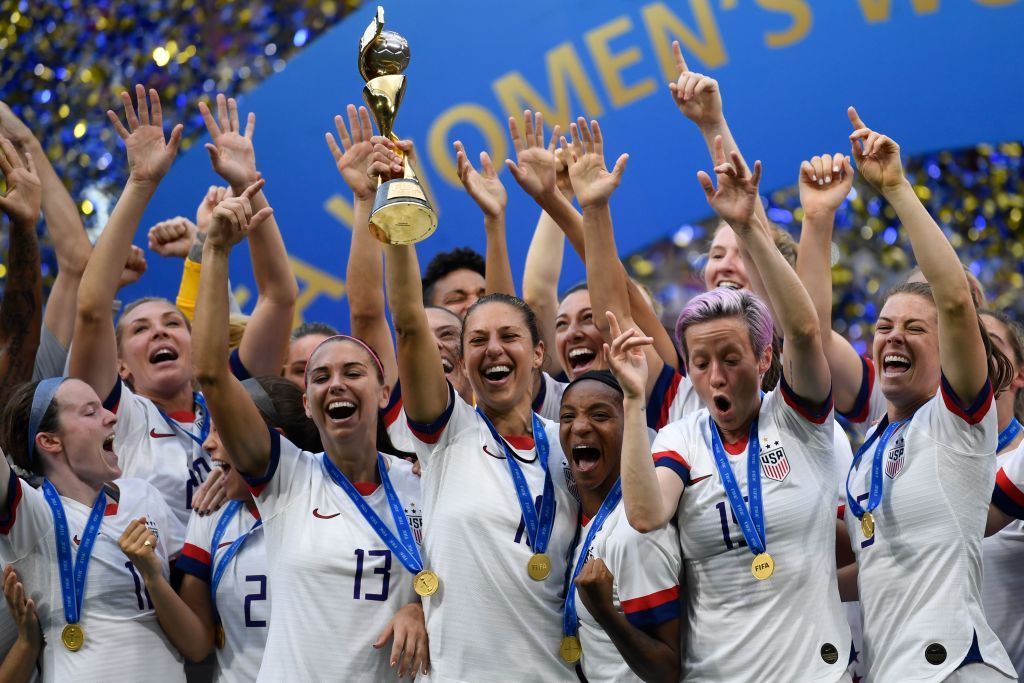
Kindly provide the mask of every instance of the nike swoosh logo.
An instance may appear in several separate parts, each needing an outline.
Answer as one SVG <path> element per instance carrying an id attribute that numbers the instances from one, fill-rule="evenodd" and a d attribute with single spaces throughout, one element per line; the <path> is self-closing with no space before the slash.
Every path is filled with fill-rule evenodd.
<path id="1" fill-rule="evenodd" d="M 233 542 L 234 541 L 230 541 L 226 542 L 223 542 L 218 545 L 218 549 L 226 546 L 230 546 Z"/>
<path id="2" fill-rule="evenodd" d="M 164 433 L 158 433 L 155 429 L 151 429 L 150 436 L 153 438 L 163 438 L 174 437 L 177 435 L 173 433 L 162 434 Z"/>
<path id="3" fill-rule="evenodd" d="M 320 513 L 318 508 L 316 508 L 311 512 L 315 518 L 322 519 L 331 519 L 336 517 L 340 515 L 340 513 L 327 514 L 327 515 Z"/>
<path id="4" fill-rule="evenodd" d="M 693 479 L 691 479 L 690 484 L 692 486 L 711 477 L 711 474 Z"/>

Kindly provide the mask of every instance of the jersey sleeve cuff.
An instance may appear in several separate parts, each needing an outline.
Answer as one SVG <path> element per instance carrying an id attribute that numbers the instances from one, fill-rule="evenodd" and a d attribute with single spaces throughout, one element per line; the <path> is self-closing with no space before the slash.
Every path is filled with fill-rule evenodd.
<path id="1" fill-rule="evenodd" d="M 270 456 L 267 469 L 264 474 L 257 476 L 243 474 L 243 477 L 246 481 L 253 495 L 258 497 L 263 491 L 274 476 L 278 468 L 280 459 L 280 435 L 276 430 L 268 428 L 270 436 Z"/>
<path id="2" fill-rule="evenodd" d="M 229 355 L 229 365 L 231 373 L 240 381 L 244 381 L 251 378 L 251 375 L 245 366 L 241 359 L 239 349 L 235 348 Z"/>
<path id="3" fill-rule="evenodd" d="M 407 418 L 407 422 L 410 429 L 415 437 L 422 442 L 428 444 L 434 444 L 439 440 L 453 413 L 455 404 L 455 393 L 450 381 L 448 387 L 449 393 L 448 404 L 445 410 L 436 420 L 431 423 L 420 423 Z"/>
<path id="4" fill-rule="evenodd" d="M 120 402 L 122 391 L 122 380 L 117 378 L 110 392 L 103 402 L 103 408 L 116 414 Z"/>
<path id="5" fill-rule="evenodd" d="M 0 512 L 0 534 L 6 535 L 9 534 L 16 520 L 16 515 L 18 507 L 22 497 L 22 484 L 20 478 L 15 474 L 13 470 L 9 470 L 9 480 L 7 486 L 7 493 L 6 504 Z"/>
<path id="6" fill-rule="evenodd" d="M 1004 513 L 1018 519 L 1024 520 L 1024 492 L 1017 488 L 1001 467 L 996 476 L 996 483 L 992 501 L 995 506 Z"/>
<path id="7" fill-rule="evenodd" d="M 645 596 L 622 601 L 621 603 L 624 615 L 631 625 L 638 628 L 654 626 L 679 618 L 680 614 L 679 595 L 679 586 L 674 586 Z"/>
<path id="8" fill-rule="evenodd" d="M 209 552 L 197 546 L 187 543 L 183 546 L 182 551 L 175 564 L 176 568 L 209 584 L 211 580 L 211 575 L 210 566 L 211 560 Z"/>
<path id="9" fill-rule="evenodd" d="M 943 372 L 941 379 L 941 391 L 944 402 L 948 410 L 962 419 L 970 425 L 978 424 L 987 414 L 992 402 L 993 394 L 990 379 L 987 378 L 977 397 L 969 404 L 965 403 L 955 392 Z"/>
<path id="10" fill-rule="evenodd" d="M 823 404 L 817 405 L 798 395 L 789 386 L 783 374 L 780 378 L 780 389 L 787 405 L 795 411 L 806 420 L 814 424 L 823 424 L 827 419 L 832 409 L 832 396 L 831 389 Z"/>
<path id="11" fill-rule="evenodd" d="M 647 408 L 647 426 L 655 431 L 659 430 L 667 424 L 669 411 L 678 392 L 680 383 L 685 376 L 666 363 L 659 374 L 652 389 Z"/>
<path id="12" fill-rule="evenodd" d="M 393 425 L 398 418 L 402 408 L 402 397 L 400 380 L 396 382 L 391 392 L 387 406 L 381 412 L 381 418 L 383 419 L 385 426 L 389 427 Z"/>
<path id="13" fill-rule="evenodd" d="M 859 424 L 864 422 L 869 418 L 870 404 L 870 398 L 874 387 L 875 377 L 875 370 L 873 360 L 861 356 L 862 370 L 862 378 L 860 388 L 851 411 L 836 411 L 849 422 Z"/>
<path id="14" fill-rule="evenodd" d="M 653 454 L 655 467 L 666 467 L 678 475 L 685 485 L 690 485 L 690 466 L 680 453 L 673 451 L 660 451 Z"/>

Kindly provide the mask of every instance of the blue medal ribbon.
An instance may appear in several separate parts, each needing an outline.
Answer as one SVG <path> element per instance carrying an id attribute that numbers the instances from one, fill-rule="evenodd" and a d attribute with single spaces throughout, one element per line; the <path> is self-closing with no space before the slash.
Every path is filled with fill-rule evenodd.
<path id="1" fill-rule="evenodd" d="M 621 479 L 615 481 L 615 483 L 607 495 L 595 517 L 591 520 L 590 527 L 581 547 L 580 555 L 575 565 L 567 586 L 565 605 L 563 613 L 563 635 L 568 636 L 575 636 L 578 631 L 579 620 L 577 616 L 576 601 L 576 590 L 575 581 L 585 564 L 592 542 L 608 517 L 618 505 L 622 498 Z"/>
<path id="2" fill-rule="evenodd" d="M 850 511 L 859 519 L 867 512 L 872 512 L 881 502 L 883 495 L 883 467 L 882 463 L 888 442 L 899 428 L 909 423 L 913 416 L 904 419 L 890 424 L 886 415 L 870 437 L 857 451 L 851 463 L 846 482 L 847 504 Z M 867 508 L 862 507 L 850 490 L 850 479 L 862 456 L 871 446 L 877 440 L 873 456 L 871 480 Z"/>
<path id="3" fill-rule="evenodd" d="M 384 458 L 378 453 L 377 462 L 381 483 L 386 495 L 398 536 L 396 536 L 381 518 L 365 500 L 355 487 L 331 460 L 328 454 L 323 453 L 323 462 L 331 478 L 348 496 L 365 519 L 392 553 L 398 557 L 404 567 L 414 576 L 424 569 L 423 562 L 402 504 L 390 480 Z"/>
<path id="4" fill-rule="evenodd" d="M 49 480 L 44 480 L 42 487 L 45 499 L 51 510 L 53 519 L 62 597 L 66 624 L 77 624 L 80 620 L 88 566 L 106 508 L 106 494 L 101 490 L 93 506 L 84 529 L 77 554 L 73 562 L 71 555 L 71 543 L 68 524 L 63 505 L 58 492 Z"/>
<path id="5" fill-rule="evenodd" d="M 1001 452 L 1005 447 L 1015 439 L 1022 429 L 1021 423 L 1014 417 L 1005 429 L 1001 430 L 998 437 L 997 453 Z"/>
<path id="6" fill-rule="evenodd" d="M 546 553 L 555 517 L 555 500 L 553 483 L 548 466 L 549 445 L 543 424 L 537 415 L 533 412 L 533 434 L 539 461 L 544 473 L 543 493 L 538 509 L 535 505 L 526 479 L 511 447 L 497 431 L 493 424 L 478 406 L 476 411 L 484 421 L 496 442 L 502 447 L 507 465 L 514 484 L 516 493 L 522 513 L 531 547 L 535 553 Z"/>
<path id="7" fill-rule="evenodd" d="M 186 435 L 201 448 L 203 444 L 209 435 L 211 422 L 205 399 L 200 393 L 194 391 L 193 396 L 194 402 L 200 409 L 202 416 L 202 420 L 200 424 L 200 434 L 198 437 L 189 430 L 184 428 L 180 423 L 172 418 L 158 407 L 158 411 L 168 425 L 170 427 Z"/>
<path id="8" fill-rule="evenodd" d="M 747 459 L 747 481 L 749 504 L 749 509 L 744 501 L 735 476 L 725 451 L 717 425 L 709 418 L 713 457 L 732 509 L 750 551 L 756 556 L 766 551 L 766 539 L 760 473 L 761 467 L 757 416 L 752 423 L 748 436 Z"/>
<path id="9" fill-rule="evenodd" d="M 257 519 L 249 531 L 239 536 L 227 549 L 215 566 L 211 582 L 211 601 L 214 617 L 217 624 L 221 623 L 216 604 L 217 589 L 228 565 L 254 530 L 262 525 L 262 519 Z M 210 554 L 212 563 L 215 557 L 220 541 L 232 519 L 244 505 L 244 501 L 232 500 L 228 504 L 216 527 L 212 538 Z"/>

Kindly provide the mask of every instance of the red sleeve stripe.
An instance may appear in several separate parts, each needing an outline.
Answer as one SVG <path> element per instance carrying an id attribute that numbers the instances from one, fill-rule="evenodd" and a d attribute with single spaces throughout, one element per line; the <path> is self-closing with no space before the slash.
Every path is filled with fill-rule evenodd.
<path id="1" fill-rule="evenodd" d="M 0 534 L 7 535 L 11 530 L 16 520 L 16 515 L 19 504 L 22 498 L 22 486 L 20 478 L 11 470 L 9 473 L 9 478 L 7 494 L 7 503 L 0 520 Z"/>
<path id="2" fill-rule="evenodd" d="M 410 429 L 415 437 L 422 442 L 428 444 L 434 444 L 439 440 L 454 411 L 455 399 L 454 389 L 450 383 L 448 383 L 449 394 L 448 405 L 443 413 L 433 422 L 428 424 L 415 422 L 407 417 L 407 422 Z"/>
<path id="3" fill-rule="evenodd" d="M 258 497 L 260 496 L 274 476 L 279 465 L 280 457 L 280 433 L 273 429 L 268 428 L 270 436 L 270 454 L 268 466 L 266 472 L 260 476 L 251 476 L 243 473 L 243 476 L 253 496 Z"/>
<path id="4" fill-rule="evenodd" d="M 103 402 L 103 407 L 108 410 L 116 414 L 118 410 L 121 396 L 122 382 L 119 377 L 115 382 L 108 396 Z"/>
<path id="5" fill-rule="evenodd" d="M 1001 493 L 1011 502 L 1024 511 L 1024 493 L 1009 477 L 1003 468 L 1000 468 L 996 476 L 996 490 Z"/>
<path id="6" fill-rule="evenodd" d="M 673 402 L 678 392 L 683 376 L 666 363 L 659 374 L 651 393 L 647 408 L 647 423 L 649 428 L 659 430 L 667 424 L 669 412 Z"/>
<path id="7" fill-rule="evenodd" d="M 386 426 L 389 427 L 397 420 L 402 408 L 403 402 L 402 403 L 401 385 L 397 381 L 390 395 L 388 404 L 382 412 L 382 418 Z"/>
<path id="8" fill-rule="evenodd" d="M 190 543 L 185 543 L 182 549 L 181 555 L 182 559 L 186 557 L 208 566 L 210 565 L 211 561 L 210 553 L 206 550 Z"/>
<path id="9" fill-rule="evenodd" d="M 655 467 L 666 467 L 675 472 L 687 486 L 690 482 L 690 466 L 680 453 L 673 451 L 662 451 L 654 454 L 653 456 Z"/>
<path id="10" fill-rule="evenodd" d="M 629 622 L 636 627 L 650 626 L 655 625 L 678 618 L 680 613 L 679 598 L 679 586 L 674 586 L 645 596 L 622 601 L 623 612 Z"/>
<path id="11" fill-rule="evenodd" d="M 992 403 L 993 395 L 990 379 L 987 379 L 978 395 L 970 405 L 965 404 L 956 394 L 943 372 L 941 379 L 941 391 L 944 402 L 948 410 L 962 419 L 970 425 L 978 424 L 986 415 Z"/>
<path id="12" fill-rule="evenodd" d="M 868 419 L 870 408 L 870 398 L 874 388 L 875 378 L 875 368 L 873 362 L 870 358 L 861 357 L 862 367 L 862 379 L 860 388 L 853 407 L 849 412 L 840 412 L 840 414 L 850 422 L 855 423 L 863 423 Z"/>
<path id="13" fill-rule="evenodd" d="M 832 396 L 831 391 L 822 405 L 817 406 L 796 394 L 786 381 L 785 377 L 781 376 L 779 384 L 783 397 L 788 405 L 806 420 L 814 424 L 823 424 L 830 414 L 832 407 Z"/>
<path id="14" fill-rule="evenodd" d="M 203 549 L 193 545 L 186 543 L 175 563 L 174 568 L 181 571 L 186 574 L 193 576 L 207 583 L 211 582 L 210 554 Z"/>

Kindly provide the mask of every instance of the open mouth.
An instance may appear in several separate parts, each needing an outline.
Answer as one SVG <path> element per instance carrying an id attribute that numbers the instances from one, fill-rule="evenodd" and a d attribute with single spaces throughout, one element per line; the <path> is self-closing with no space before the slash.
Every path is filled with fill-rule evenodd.
<path id="1" fill-rule="evenodd" d="M 356 405 L 350 401 L 342 400 L 329 403 L 325 411 L 329 418 L 333 420 L 343 420 L 352 416 L 356 410 Z"/>
<path id="2" fill-rule="evenodd" d="M 743 289 L 743 285 L 737 281 L 726 279 L 722 279 L 717 282 L 716 287 L 723 287 L 736 290 Z"/>
<path id="3" fill-rule="evenodd" d="M 102 449 L 108 452 L 113 453 L 113 446 L 115 438 L 115 434 L 111 433 L 104 440 L 102 444 Z"/>
<path id="4" fill-rule="evenodd" d="M 889 353 L 884 356 L 882 366 L 883 374 L 890 377 L 902 375 L 909 371 L 912 364 L 910 359 L 906 355 L 895 353 Z"/>
<path id="5" fill-rule="evenodd" d="M 593 363 L 597 356 L 595 351 L 586 347 L 578 347 L 570 350 L 567 355 L 570 368 L 575 371 L 579 371 L 584 369 L 588 366 Z"/>
<path id="6" fill-rule="evenodd" d="M 506 365 L 494 365 L 483 370 L 482 374 L 485 380 L 494 383 L 500 383 L 507 379 L 511 374 L 512 370 L 510 366 Z"/>
<path id="7" fill-rule="evenodd" d="M 713 397 L 712 402 L 720 414 L 724 415 L 730 412 L 732 405 L 730 400 L 723 395 L 717 395 Z"/>
<path id="8" fill-rule="evenodd" d="M 174 349 L 167 347 L 161 347 L 153 352 L 149 357 L 149 362 L 153 364 L 157 364 L 172 362 L 178 359 L 178 354 Z"/>
<path id="9" fill-rule="evenodd" d="M 582 473 L 586 473 L 594 470 L 597 466 L 601 456 L 601 452 L 597 447 L 589 445 L 579 444 L 573 446 L 571 450 L 572 458 L 577 472 Z"/>
<path id="10" fill-rule="evenodd" d="M 441 360 L 442 364 L 443 371 L 446 375 L 452 372 L 455 366 L 450 360 L 442 356 Z"/>

